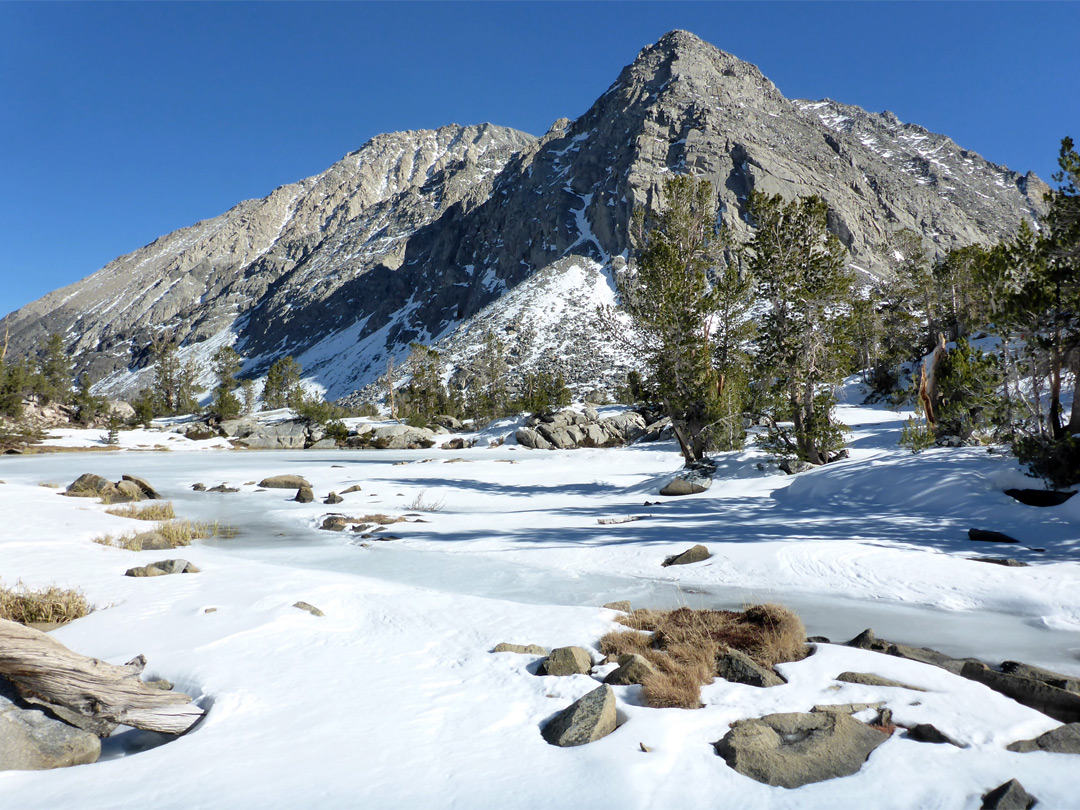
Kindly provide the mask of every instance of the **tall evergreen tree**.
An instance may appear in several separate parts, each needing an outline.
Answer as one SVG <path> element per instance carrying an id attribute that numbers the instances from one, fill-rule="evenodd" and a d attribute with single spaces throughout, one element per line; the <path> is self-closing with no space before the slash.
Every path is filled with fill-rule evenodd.
<path id="1" fill-rule="evenodd" d="M 300 382 L 302 371 L 300 364 L 290 356 L 284 356 L 275 361 L 268 369 L 263 391 L 263 400 L 266 407 L 270 410 L 287 407 L 296 407 L 303 402 L 303 390 Z"/>
<path id="2" fill-rule="evenodd" d="M 827 228 L 827 205 L 818 197 L 806 197 L 785 203 L 781 197 L 754 193 L 750 199 L 754 232 L 745 249 L 758 294 L 769 305 L 759 322 L 758 365 L 770 380 L 781 415 L 793 421 L 793 431 L 774 426 L 765 445 L 770 451 L 816 464 L 826 463 L 832 453 L 843 446 L 843 427 L 832 419 L 835 399 L 828 387 L 840 381 L 845 347 L 840 326 L 851 300 L 854 276 L 846 267 L 846 250 Z"/>

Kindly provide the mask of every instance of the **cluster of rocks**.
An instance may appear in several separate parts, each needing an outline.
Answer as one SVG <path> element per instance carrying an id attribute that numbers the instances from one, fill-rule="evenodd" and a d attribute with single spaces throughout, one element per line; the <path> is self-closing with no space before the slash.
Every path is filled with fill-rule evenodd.
<path id="1" fill-rule="evenodd" d="M 177 574 L 199 573 L 200 569 L 185 559 L 168 559 L 155 562 L 144 566 L 132 567 L 125 572 L 125 576 L 141 578 Z"/>
<path id="2" fill-rule="evenodd" d="M 644 416 L 640 412 L 632 411 L 601 418 L 594 408 L 586 407 L 581 411 L 566 409 L 553 413 L 536 414 L 529 418 L 524 426 L 515 433 L 517 444 L 534 449 L 569 449 L 619 446 L 639 441 L 652 441 L 671 436 L 670 422 L 666 419 L 647 424 Z"/>
<path id="3" fill-rule="evenodd" d="M 141 478 L 125 474 L 119 481 L 112 482 L 101 476 L 90 473 L 82 474 L 70 484 L 62 494 L 72 497 L 99 497 L 106 503 L 117 503 L 159 499 L 161 495 L 147 482 Z"/>

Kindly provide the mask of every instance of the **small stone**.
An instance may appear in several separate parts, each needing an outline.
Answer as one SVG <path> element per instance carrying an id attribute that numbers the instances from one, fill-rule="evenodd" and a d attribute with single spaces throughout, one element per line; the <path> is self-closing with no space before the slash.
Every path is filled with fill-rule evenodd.
<path id="1" fill-rule="evenodd" d="M 548 650 L 541 646 L 533 644 L 522 645 L 503 642 L 496 645 L 492 651 L 494 653 L 510 652 L 511 653 L 548 656 Z"/>
<path id="2" fill-rule="evenodd" d="M 201 492 L 206 490 L 206 486 L 202 483 L 197 483 L 190 486 L 193 491 Z"/>
<path id="3" fill-rule="evenodd" d="M 689 564 L 702 561 L 711 557 L 711 554 L 705 546 L 698 544 L 681 553 L 667 557 L 661 567 Z"/>
<path id="4" fill-rule="evenodd" d="M 916 691 L 925 692 L 927 690 L 873 674 L 847 671 L 836 676 L 835 680 L 855 684 L 901 688 Z"/>
<path id="5" fill-rule="evenodd" d="M 1037 802 L 1036 798 L 1027 793 L 1019 781 L 1014 778 L 983 795 L 983 801 L 980 810 L 1030 810 Z"/>
<path id="6" fill-rule="evenodd" d="M 301 486 L 297 491 L 294 500 L 300 503 L 310 503 L 314 501 L 313 489 L 309 486 Z"/>
<path id="7" fill-rule="evenodd" d="M 603 685 L 584 696 L 554 716 L 543 728 L 541 732 L 543 737 L 548 743 L 561 747 L 571 747 L 589 743 L 608 735 L 615 730 L 617 722 L 616 703 L 613 691 L 610 686 Z"/>
<path id="8" fill-rule="evenodd" d="M 210 614 L 209 613 L 217 612 L 218 608 L 214 607 L 209 607 L 204 609 L 204 613 Z"/>
<path id="9" fill-rule="evenodd" d="M 342 495 L 361 491 L 361 487 L 358 485 L 353 485 L 342 491 Z"/>
<path id="10" fill-rule="evenodd" d="M 170 550 L 174 547 L 163 535 L 158 532 L 151 531 L 137 534 L 132 540 L 132 546 L 138 550 Z"/>
<path id="11" fill-rule="evenodd" d="M 557 676 L 567 676 L 577 674 L 588 674 L 592 667 L 592 659 L 590 653 L 583 648 L 575 646 L 570 646 L 553 649 L 543 663 L 538 674 Z"/>
<path id="12" fill-rule="evenodd" d="M 651 747 L 647 746 L 642 742 L 639 742 L 639 748 L 641 752 L 648 753 L 653 750 Z"/>
<path id="13" fill-rule="evenodd" d="M 316 607 L 304 601 L 298 601 L 291 606 L 308 612 L 317 617 L 321 617 L 325 615 L 323 611 Z"/>
<path id="14" fill-rule="evenodd" d="M 908 729 L 907 733 L 907 737 L 917 742 L 932 744 L 951 744 L 958 747 L 964 747 L 943 733 L 933 725 L 924 723 L 925 724 L 918 724 Z"/>
<path id="15" fill-rule="evenodd" d="M 323 503 L 327 505 L 334 505 L 343 502 L 344 498 L 339 495 L 335 492 L 331 491 L 325 499 L 324 499 Z"/>

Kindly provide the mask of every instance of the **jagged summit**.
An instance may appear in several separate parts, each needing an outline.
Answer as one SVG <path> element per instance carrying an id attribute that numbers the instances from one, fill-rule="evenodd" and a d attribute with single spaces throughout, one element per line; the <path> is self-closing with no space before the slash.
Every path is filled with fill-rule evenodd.
<path id="1" fill-rule="evenodd" d="M 998 240 L 1041 211 L 1044 184 L 1032 174 L 1021 175 L 888 113 L 871 113 L 839 102 L 788 100 L 755 66 L 678 29 L 643 49 L 587 111 L 575 120 L 559 119 L 541 139 L 491 124 L 379 135 L 323 172 L 174 233 L 111 263 L 97 273 L 7 316 L 13 357 L 58 331 L 85 371 L 104 378 L 98 390 L 123 396 L 139 386 L 151 336 L 165 330 L 183 341 L 185 354 L 202 359 L 230 343 L 249 358 L 243 373 L 259 375 L 277 357 L 291 353 L 330 397 L 340 397 L 374 380 L 391 356 L 403 357 L 411 341 L 442 341 L 449 361 L 467 379 L 470 359 L 489 330 L 502 338 L 518 371 L 558 367 L 577 390 L 617 383 L 627 362 L 595 331 L 594 304 L 611 300 L 612 277 L 629 257 L 628 226 L 635 206 L 655 204 L 670 172 L 692 173 L 712 181 L 726 227 L 743 234 L 750 191 L 823 197 L 829 207 L 829 226 L 849 249 L 851 264 L 873 274 L 882 266 L 890 232 L 911 227 L 939 254 L 957 245 Z"/>

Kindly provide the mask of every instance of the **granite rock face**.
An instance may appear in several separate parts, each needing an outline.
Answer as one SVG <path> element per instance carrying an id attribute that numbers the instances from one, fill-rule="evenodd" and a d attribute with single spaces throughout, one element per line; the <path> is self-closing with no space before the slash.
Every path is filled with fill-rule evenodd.
<path id="1" fill-rule="evenodd" d="M 582 117 L 557 121 L 541 139 L 490 124 L 381 135 L 318 175 L 166 236 L 106 266 L 91 277 L 35 301 L 3 320 L 16 356 L 53 331 L 68 335 L 67 351 L 80 358 L 78 371 L 104 378 L 95 390 L 117 396 L 144 385 L 150 336 L 163 327 L 183 342 L 182 356 L 205 360 L 224 341 L 254 360 L 242 372 L 258 376 L 277 357 L 291 353 L 333 399 L 364 387 L 385 369 L 387 354 L 405 355 L 410 342 L 444 334 L 443 356 L 461 385 L 467 384 L 476 347 L 490 331 L 503 341 L 515 375 L 538 369 L 561 373 L 576 391 L 620 381 L 629 362 L 595 324 L 595 304 L 613 302 L 613 277 L 626 269 L 628 223 L 635 207 L 661 202 L 663 179 L 672 171 L 694 173 L 713 181 L 725 226 L 744 236 L 748 193 L 818 194 L 828 202 L 830 227 L 850 250 L 852 264 L 871 274 L 883 272 L 889 234 L 904 226 L 922 234 L 931 253 L 1009 235 L 1041 209 L 1045 183 L 991 163 L 946 138 L 895 118 L 832 102 L 789 101 L 756 67 L 679 30 L 646 47 Z"/>

